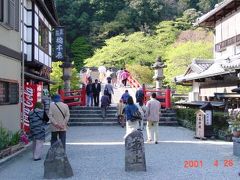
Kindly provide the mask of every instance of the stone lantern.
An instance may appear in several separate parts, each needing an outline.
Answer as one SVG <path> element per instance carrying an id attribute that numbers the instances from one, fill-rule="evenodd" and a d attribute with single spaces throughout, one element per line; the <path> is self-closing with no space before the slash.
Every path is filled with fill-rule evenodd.
<path id="1" fill-rule="evenodd" d="M 68 58 L 70 57 L 66 57 L 66 59 L 62 65 L 60 66 L 63 70 L 63 74 L 62 78 L 64 81 L 64 91 L 66 92 L 71 90 L 70 81 L 72 74 L 72 70 L 73 64 L 72 64 L 70 59 Z"/>
<path id="2" fill-rule="evenodd" d="M 155 73 L 153 77 L 153 78 L 156 82 L 156 90 L 160 90 L 162 87 L 163 82 L 162 82 L 165 77 L 164 78 L 163 72 L 163 68 L 167 67 L 166 66 L 163 61 L 162 61 L 160 57 L 157 57 L 156 61 L 152 66 L 152 68 L 154 68 Z"/>

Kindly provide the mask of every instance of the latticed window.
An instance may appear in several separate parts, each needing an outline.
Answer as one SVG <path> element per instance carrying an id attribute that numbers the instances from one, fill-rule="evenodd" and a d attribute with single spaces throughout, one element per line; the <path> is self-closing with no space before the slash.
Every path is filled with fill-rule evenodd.
<path id="1" fill-rule="evenodd" d="M 20 21 L 19 16 L 20 18 L 19 13 L 20 13 L 19 0 L 0 0 L 0 22 L 1 22 L 6 25 L 10 28 L 14 30 L 19 31 L 19 27 Z"/>
<path id="2" fill-rule="evenodd" d="M 19 95 L 19 90 L 18 83 L 9 82 L 5 81 L 1 81 L 0 79 L 0 105 L 9 104 L 16 104 L 18 103 Z"/>
<path id="3" fill-rule="evenodd" d="M 4 10 L 3 12 L 4 9 L 3 4 L 3 0 L 0 0 L 0 22 L 3 22 L 3 16 Z"/>
<path id="4" fill-rule="evenodd" d="M 44 51 L 48 53 L 49 45 L 49 31 L 47 27 L 42 20 L 39 20 L 39 46 L 44 49 Z"/>

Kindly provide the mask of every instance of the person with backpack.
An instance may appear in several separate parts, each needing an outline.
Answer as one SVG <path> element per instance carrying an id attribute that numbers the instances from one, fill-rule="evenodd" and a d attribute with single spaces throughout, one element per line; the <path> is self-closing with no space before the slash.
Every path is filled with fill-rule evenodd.
<path id="1" fill-rule="evenodd" d="M 136 113 L 137 115 L 139 111 L 137 106 L 135 105 L 132 97 L 130 96 L 127 101 L 127 105 L 125 106 L 124 111 L 126 122 L 126 135 L 124 137 L 126 138 L 128 134 L 129 134 L 134 131 L 138 129 L 139 126 L 138 121 L 140 119 L 139 115 L 137 118 Z"/>
<path id="2" fill-rule="evenodd" d="M 112 95 L 113 93 L 114 95 L 113 86 L 112 87 L 111 82 L 109 79 L 108 82 L 105 86 L 104 91 L 105 92 L 106 92 L 109 97 L 110 103 L 111 105 Z"/>
<path id="3" fill-rule="evenodd" d="M 34 161 L 42 160 L 41 159 L 42 154 L 44 139 L 45 141 L 45 126 L 49 119 L 46 113 L 43 109 L 43 104 L 39 102 L 38 101 L 35 105 L 34 109 L 29 113 L 30 132 L 30 134 L 29 138 L 33 141 L 33 146 L 32 144 L 33 150 L 33 157 Z"/>
<path id="4" fill-rule="evenodd" d="M 68 105 L 62 102 L 61 103 L 61 99 L 60 95 L 56 94 L 57 95 L 54 95 L 52 99 L 53 101 L 54 102 L 50 104 L 49 114 L 49 118 L 51 123 L 51 145 L 52 145 L 59 139 L 60 139 L 63 145 L 64 150 L 66 150 L 66 136 L 67 124 L 69 120 L 70 114 Z"/>

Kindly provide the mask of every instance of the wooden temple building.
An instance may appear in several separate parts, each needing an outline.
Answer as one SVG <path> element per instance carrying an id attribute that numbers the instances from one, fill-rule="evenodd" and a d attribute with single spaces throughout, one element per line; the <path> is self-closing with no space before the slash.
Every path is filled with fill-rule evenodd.
<path id="1" fill-rule="evenodd" d="M 240 0 L 226 0 L 221 3 L 216 5 L 214 9 L 209 12 L 201 17 L 197 20 L 196 25 L 203 27 L 210 28 L 214 29 L 214 59 L 209 60 L 197 59 L 193 60 L 187 69 L 185 74 L 175 77 L 175 82 L 180 85 L 187 86 L 192 86 L 192 90 L 189 94 L 188 102 L 181 103 L 183 104 L 193 104 L 199 102 L 199 104 L 204 101 L 225 102 L 229 102 L 224 104 L 226 104 L 234 107 L 238 106 L 240 95 Z M 220 102 L 219 106 L 223 105 Z"/>

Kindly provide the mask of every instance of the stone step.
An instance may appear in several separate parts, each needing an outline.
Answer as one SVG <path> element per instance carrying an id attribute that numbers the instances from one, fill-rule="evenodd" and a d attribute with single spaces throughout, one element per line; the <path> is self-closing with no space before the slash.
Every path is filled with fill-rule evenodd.
<path id="1" fill-rule="evenodd" d="M 91 110 L 70 110 L 70 114 L 90 114 L 101 113 L 102 112 L 101 109 L 99 110 L 93 110 L 95 111 Z M 115 113 L 118 111 L 116 110 L 111 110 L 107 109 L 107 113 Z"/>
<path id="2" fill-rule="evenodd" d="M 110 126 L 119 125 L 117 122 L 69 122 L 69 126 Z"/>
<path id="3" fill-rule="evenodd" d="M 69 122 L 69 126 L 108 126 L 119 125 L 118 122 L 109 122 L 103 121 L 105 122 Z M 169 121 L 165 122 L 159 122 L 159 126 L 176 126 L 180 125 L 176 122 Z M 145 123 L 144 123 L 145 125 L 147 124 Z"/>
<path id="4" fill-rule="evenodd" d="M 94 107 L 79 106 L 75 106 L 71 107 L 71 110 L 100 110 L 101 108 L 102 107 L 98 107 L 92 106 Z M 116 106 L 111 106 L 107 107 L 107 109 L 112 109 L 110 110 L 115 109 L 116 109 Z"/>
<path id="5" fill-rule="evenodd" d="M 159 126 L 179 126 L 179 125 L 177 121 L 160 121 L 159 124 Z"/>
<path id="6" fill-rule="evenodd" d="M 97 113 L 93 114 L 72 114 L 71 113 L 70 118 L 82 117 L 87 118 L 102 117 L 102 113 Z M 106 113 L 106 116 L 109 117 L 116 117 L 116 114 L 114 113 Z"/>
<path id="7" fill-rule="evenodd" d="M 82 118 L 72 118 L 68 121 L 71 122 L 104 122 L 102 121 L 111 122 L 117 122 L 117 118 L 106 117 L 104 120 L 102 117 L 98 118 L 86 118 L 80 117 Z"/>
<path id="8" fill-rule="evenodd" d="M 176 113 L 161 113 L 161 116 L 164 117 L 176 117 Z"/>
<path id="9" fill-rule="evenodd" d="M 175 117 L 160 117 L 160 121 L 177 121 L 177 118 Z"/>

